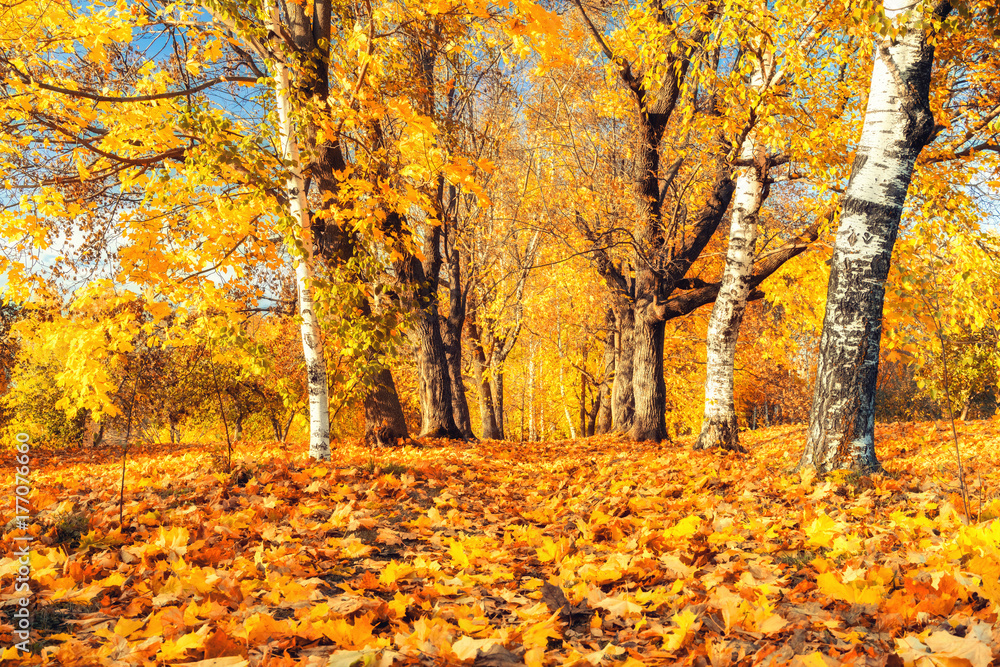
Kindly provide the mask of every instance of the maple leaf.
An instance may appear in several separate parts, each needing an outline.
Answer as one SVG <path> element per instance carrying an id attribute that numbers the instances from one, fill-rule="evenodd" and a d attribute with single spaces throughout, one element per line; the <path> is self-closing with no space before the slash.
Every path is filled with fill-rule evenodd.
<path id="1" fill-rule="evenodd" d="M 591 606 L 607 610 L 612 618 L 630 618 L 641 614 L 644 608 L 640 605 L 623 597 L 615 596 L 609 596 L 596 601 L 592 599 L 589 602 Z"/>
<path id="2" fill-rule="evenodd" d="M 494 639 L 476 639 L 466 636 L 462 636 L 451 645 L 451 649 L 457 659 L 464 661 L 475 659 L 479 654 L 488 653 L 494 646 L 502 646 L 501 641 Z"/>
<path id="3" fill-rule="evenodd" d="M 674 615 L 672 618 L 677 627 L 670 630 L 668 634 L 664 636 L 663 648 L 667 651 L 675 651 L 680 649 L 687 643 L 689 635 L 697 631 L 700 625 L 697 621 L 699 615 L 688 607 L 682 611 Z"/>
<path id="4" fill-rule="evenodd" d="M 828 572 L 817 575 L 816 580 L 819 590 L 832 598 L 855 604 L 867 604 L 878 605 L 883 598 L 885 593 L 884 585 L 869 585 L 862 579 L 857 579 L 843 584 L 834 572 Z"/>
<path id="5" fill-rule="evenodd" d="M 204 625 L 196 631 L 182 635 L 173 640 L 168 640 L 163 642 L 157 655 L 158 659 L 163 660 L 175 660 L 184 656 L 189 650 L 203 647 L 207 639 L 211 629 L 209 625 Z"/>
<path id="6" fill-rule="evenodd" d="M 827 547 L 832 547 L 835 537 L 842 534 L 846 526 L 842 523 L 835 520 L 825 514 L 820 514 L 806 527 L 804 531 L 809 538 L 807 542 L 810 546 Z"/>
<path id="7" fill-rule="evenodd" d="M 897 652 L 907 667 L 958 667 L 965 664 L 971 667 L 988 667 L 992 662 L 992 651 L 989 645 L 983 642 L 981 638 L 974 635 L 959 637 L 943 631 L 926 632 L 919 636 L 907 636 L 901 639 L 896 639 Z"/>

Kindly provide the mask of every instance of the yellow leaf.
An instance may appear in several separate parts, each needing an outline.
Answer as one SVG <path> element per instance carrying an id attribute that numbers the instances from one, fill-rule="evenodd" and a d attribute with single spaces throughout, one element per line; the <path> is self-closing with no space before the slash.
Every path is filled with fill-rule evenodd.
<path id="1" fill-rule="evenodd" d="M 832 546 L 835 536 L 842 533 L 845 527 L 844 524 L 837 522 L 825 514 L 820 514 L 805 528 L 805 532 L 808 538 L 808 545 L 826 548 Z"/>
<path id="2" fill-rule="evenodd" d="M 597 602 L 591 602 L 591 606 L 595 606 L 607 610 L 612 618 L 618 617 L 626 618 L 640 614 L 643 610 L 643 606 L 619 597 L 608 597 Z"/>
<path id="3" fill-rule="evenodd" d="M 114 634 L 122 637 L 127 638 L 133 633 L 141 628 L 145 623 L 145 619 L 141 618 L 136 619 L 132 619 L 125 617 L 121 617 L 115 625 Z"/>
<path id="4" fill-rule="evenodd" d="M 864 580 L 856 579 L 848 584 L 842 583 L 832 571 L 817 575 L 816 581 L 820 591 L 832 598 L 856 604 L 872 604 L 876 605 L 880 603 L 885 593 L 885 587 L 880 585 L 868 586 Z"/>
<path id="5" fill-rule="evenodd" d="M 502 643 L 498 640 L 494 639 L 474 639 L 468 636 L 464 636 L 452 644 L 451 649 L 459 660 L 465 661 L 475 659 L 479 650 L 487 651 L 493 646 Z"/>
<path id="6" fill-rule="evenodd" d="M 697 630 L 697 621 L 698 615 L 689 609 L 686 609 L 674 615 L 673 620 L 677 627 L 670 630 L 668 634 L 664 636 L 664 650 L 673 651 L 680 649 L 686 644 L 689 634 Z"/>
<path id="7" fill-rule="evenodd" d="M 471 565 L 469 557 L 460 541 L 454 540 L 449 547 L 449 554 L 457 566 L 463 569 L 468 569 Z"/>
<path id="8" fill-rule="evenodd" d="M 201 648 L 205 643 L 211 628 L 210 624 L 205 624 L 197 631 L 183 635 L 177 639 L 165 641 L 162 645 L 157 655 L 158 659 L 163 660 L 173 660 L 184 657 L 188 650 Z"/>

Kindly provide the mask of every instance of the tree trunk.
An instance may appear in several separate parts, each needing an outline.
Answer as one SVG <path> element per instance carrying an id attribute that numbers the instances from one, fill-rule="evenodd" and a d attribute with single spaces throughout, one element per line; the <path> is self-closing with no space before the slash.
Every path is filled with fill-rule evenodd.
<path id="1" fill-rule="evenodd" d="M 615 356 L 615 373 L 612 387 L 611 408 L 613 429 L 618 432 L 627 432 L 631 430 L 634 418 L 635 409 L 633 383 L 634 355 L 634 330 L 635 314 L 632 307 L 628 306 L 617 313 L 617 330 Z"/>
<path id="2" fill-rule="evenodd" d="M 327 461 L 330 457 L 329 406 L 326 367 L 323 348 L 322 334 L 313 304 L 311 267 L 313 244 L 310 216 L 307 206 L 298 148 L 291 119 L 289 75 L 285 65 L 279 59 L 276 63 L 277 74 L 275 88 L 279 125 L 279 133 L 282 158 L 290 165 L 285 185 L 290 216 L 299 229 L 303 255 L 296 260 L 296 278 L 303 350 L 306 368 L 310 416 L 310 458 Z M 281 27 L 276 5 L 272 12 L 273 28 L 277 34 Z M 292 247 L 290 255 L 296 256 L 299 252 Z"/>
<path id="3" fill-rule="evenodd" d="M 635 405 L 635 413 L 630 438 L 636 441 L 661 441 L 669 439 L 665 423 L 666 394 L 663 370 L 663 350 L 665 326 L 664 321 L 637 314 L 634 332 L 634 353 L 633 386 Z M 637 309 L 645 305 L 641 299 L 637 302 Z"/>
<path id="4" fill-rule="evenodd" d="M 490 368 L 489 379 L 491 389 L 492 401 L 494 413 L 493 420 L 496 429 L 495 433 L 496 435 L 495 439 L 501 440 L 505 440 L 504 387 L 504 361 L 499 359 L 497 354 L 494 353 Z"/>
<path id="5" fill-rule="evenodd" d="M 461 347 L 447 343 L 445 344 L 452 398 L 453 414 L 456 425 L 464 439 L 474 439 L 471 424 L 471 418 L 464 383 L 462 367 Z M 459 341 L 461 337 L 461 329 L 453 340 Z"/>
<path id="6" fill-rule="evenodd" d="M 471 424 L 471 420 L 462 371 L 462 332 L 466 315 L 465 297 L 462 288 L 460 258 L 458 249 L 453 247 L 448 258 L 450 303 L 448 317 L 443 319 L 442 339 L 445 347 L 451 391 L 454 420 L 464 439 L 474 439 Z"/>
<path id="7" fill-rule="evenodd" d="M 282 441 L 282 431 L 281 424 L 275 413 L 272 410 L 269 415 L 269 419 L 276 441 Z"/>
<path id="8" fill-rule="evenodd" d="M 696 450 L 715 447 L 736 451 L 746 451 L 739 443 L 739 430 L 734 397 L 734 367 L 738 336 L 751 286 L 759 210 L 766 196 L 765 180 L 768 172 L 767 158 L 763 148 L 756 140 L 756 132 L 751 128 L 741 147 L 741 159 L 750 161 L 751 165 L 740 168 L 735 184 L 729 241 L 725 266 L 718 294 L 715 300 L 707 331 L 707 369 L 704 416 L 700 435 L 695 445 Z M 758 91 L 763 89 L 765 74 L 769 75 L 772 61 L 767 48 L 757 43 L 763 62 L 756 61 L 750 87 Z"/>
<path id="9" fill-rule="evenodd" d="M 338 137 L 330 137 L 314 123 L 308 123 L 302 128 L 303 139 L 312 159 L 308 171 L 327 209 L 319 211 L 310 221 L 314 255 L 328 266 L 342 266 L 356 255 L 356 237 L 339 225 L 334 209 L 337 205 L 341 183 L 338 175 L 349 168 Z M 281 2 L 289 22 L 279 31 L 277 12 L 272 14 L 275 24 L 272 28 L 276 34 L 290 34 L 298 52 L 305 55 L 295 83 L 298 95 L 320 105 L 325 104 L 329 95 L 331 8 L 330 0 L 317 0 L 309 9 L 303 4 Z M 368 379 L 373 403 L 386 407 L 365 414 L 375 421 L 366 421 L 366 432 L 383 428 L 383 421 L 392 424 L 393 437 L 407 437 L 405 421 L 397 396 L 388 397 L 388 393 L 396 394 L 391 373 L 381 372 Z M 359 304 L 363 317 L 371 316 L 372 306 L 367 297 L 362 297 Z M 289 416 L 280 439 L 286 440 L 295 416 L 293 411 Z M 388 406 L 398 406 L 394 414 Z M 309 408 L 312 413 L 312 395 Z"/>
<path id="10" fill-rule="evenodd" d="M 605 321 L 605 328 L 607 332 L 602 362 L 602 375 L 597 399 L 598 403 L 595 413 L 593 434 L 602 434 L 609 433 L 612 428 L 612 396 L 614 379 L 616 375 L 615 361 L 616 351 L 615 341 L 616 337 L 614 311 L 608 308 Z"/>
<path id="11" fill-rule="evenodd" d="M 364 401 L 365 417 L 365 443 L 371 446 L 390 446 L 408 438 L 408 430 L 390 369 L 382 368 L 376 375 L 373 386 L 365 395 Z"/>
<path id="12" fill-rule="evenodd" d="M 469 328 L 470 340 L 473 350 L 473 366 L 475 379 L 480 388 L 479 397 L 479 402 L 482 433 L 481 438 L 485 440 L 496 440 L 500 439 L 496 422 L 493 400 L 493 396 L 488 375 L 487 360 L 477 320 L 476 302 L 473 298 L 468 304 Z"/>
<path id="13" fill-rule="evenodd" d="M 364 439 L 369 444 L 393 444 L 400 440 L 409 440 L 408 428 L 391 371 L 387 366 L 378 364 L 380 353 L 376 348 L 370 348 L 366 362 L 369 367 L 378 368 L 365 378 L 366 388 L 363 400 L 365 411 L 365 424 Z M 371 303 L 367 297 L 360 302 L 361 317 L 371 318 L 374 313 Z M 286 437 L 294 416 L 293 412 L 285 428 Z"/>
<path id="14" fill-rule="evenodd" d="M 600 407 L 600 393 L 595 393 L 590 412 L 587 415 L 587 425 L 586 432 L 587 436 L 592 436 L 596 434 L 596 424 Z"/>
<path id="15" fill-rule="evenodd" d="M 876 42 L 866 115 L 848 187 L 841 202 L 841 220 L 835 243 L 807 443 L 799 467 L 812 466 L 823 472 L 839 467 L 863 471 L 881 469 L 874 448 L 875 399 L 885 283 L 904 202 L 917 156 L 934 135 L 934 124 L 928 98 L 934 50 L 922 28 L 923 12 L 914 10 L 904 33 L 894 41 Z M 885 14 L 891 21 L 910 10 L 910 3 L 899 0 L 884 1 Z M 947 3 L 936 10 L 940 18 L 951 10 Z"/>
<path id="16" fill-rule="evenodd" d="M 234 428 L 233 443 L 243 440 L 243 426 L 245 418 L 245 414 L 242 411 L 238 411 L 235 421 Z"/>
<path id="17" fill-rule="evenodd" d="M 661 275 L 654 267 L 661 265 L 664 241 L 661 216 L 661 201 L 659 195 L 660 145 L 669 115 L 651 114 L 646 109 L 639 109 L 639 143 L 636 162 L 636 217 L 638 221 L 635 296 L 634 353 L 632 376 L 635 410 L 630 436 L 634 441 L 660 441 L 668 439 L 665 423 L 665 385 L 663 375 L 663 345 L 665 325 L 663 320 L 653 316 L 652 311 L 661 293 Z"/>
<path id="18" fill-rule="evenodd" d="M 463 434 L 459 430 L 454 420 L 449 365 L 440 331 L 439 318 L 435 309 L 422 308 L 416 313 L 414 332 L 417 342 L 417 365 L 420 378 L 420 388 L 422 395 L 422 425 L 420 437 L 439 438 L 462 438 Z"/>

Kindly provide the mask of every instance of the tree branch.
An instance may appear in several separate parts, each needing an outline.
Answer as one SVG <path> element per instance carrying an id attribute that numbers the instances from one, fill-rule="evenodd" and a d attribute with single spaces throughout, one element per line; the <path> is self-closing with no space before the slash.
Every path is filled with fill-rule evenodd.
<path id="1" fill-rule="evenodd" d="M 220 83 L 257 83 L 258 79 L 249 77 L 237 76 L 222 76 L 211 79 L 193 87 L 180 90 L 147 95 L 133 96 L 127 97 L 102 95 L 89 90 L 73 90 L 56 86 L 32 79 L 29 75 L 21 71 L 9 61 L 4 61 L 23 83 L 36 85 L 41 89 L 81 99 L 86 99 L 98 102 L 145 102 L 187 96 L 204 90 Z"/>
<path id="2" fill-rule="evenodd" d="M 748 300 L 763 299 L 764 293 L 756 288 L 780 268 L 783 264 L 804 251 L 818 238 L 820 226 L 833 219 L 836 211 L 831 211 L 804 230 L 792 240 L 777 248 L 762 255 L 755 264 L 749 283 L 752 290 Z M 663 319 L 668 320 L 686 315 L 704 305 L 714 302 L 718 295 L 722 282 L 707 284 L 668 299 L 663 305 Z"/>
<path id="3" fill-rule="evenodd" d="M 631 71 L 630 64 L 626 62 L 615 54 L 607 43 L 602 33 L 596 27 L 583 7 L 581 0 L 573 0 L 579 10 L 581 15 L 605 56 L 613 63 L 619 67 L 619 74 L 625 83 L 631 87 L 635 81 L 635 78 Z"/>

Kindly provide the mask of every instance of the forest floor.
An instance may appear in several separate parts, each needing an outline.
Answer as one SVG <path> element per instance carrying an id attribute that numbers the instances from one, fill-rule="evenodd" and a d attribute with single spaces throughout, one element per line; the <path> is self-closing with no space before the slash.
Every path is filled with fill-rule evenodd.
<path id="1" fill-rule="evenodd" d="M 804 444 L 804 427 L 779 427 L 743 433 L 749 456 L 693 452 L 690 439 L 659 445 L 605 438 L 539 443 L 431 441 L 393 450 L 340 443 L 328 463 L 309 462 L 303 446 L 237 445 L 231 473 L 222 458 L 200 446 L 134 448 L 125 466 L 124 525 L 119 525 L 120 451 L 32 451 L 32 656 L 21 656 L 13 646 L 14 578 L 18 568 L 10 503 L 2 509 L 0 654 L 3 664 L 92 665 L 186 664 L 198 666 L 456 664 L 491 666 L 524 664 L 801 665 L 1000 665 L 1000 420 L 958 424 L 972 517 L 965 516 L 950 428 L 944 422 L 879 426 L 876 449 L 889 474 L 869 478 L 841 473 L 820 477 L 792 472 Z M 13 481 L 12 454 L 1 469 Z"/>

